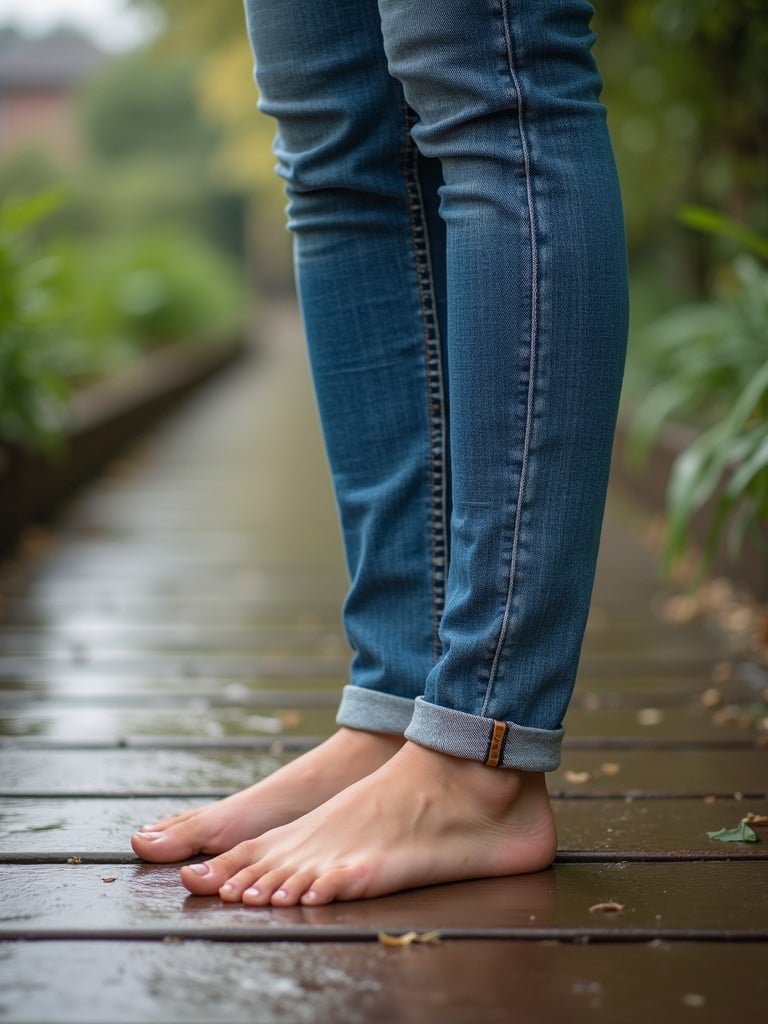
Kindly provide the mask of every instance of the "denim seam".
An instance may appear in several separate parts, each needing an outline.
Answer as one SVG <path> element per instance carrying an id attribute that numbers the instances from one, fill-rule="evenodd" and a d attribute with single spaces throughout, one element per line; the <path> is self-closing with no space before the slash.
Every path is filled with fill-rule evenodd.
<path id="1" fill-rule="evenodd" d="M 517 123 L 525 173 L 526 196 L 531 248 L 530 272 L 531 276 L 531 296 L 530 313 L 531 317 L 530 340 L 529 373 L 525 431 L 513 537 L 506 602 L 498 640 L 487 684 L 481 715 L 486 717 L 493 687 L 498 673 L 502 651 L 508 634 L 512 600 L 517 566 L 518 547 L 524 497 L 527 480 L 528 458 L 531 440 L 536 367 L 538 323 L 538 253 L 530 155 L 524 122 L 524 109 L 522 91 L 517 71 L 510 25 L 509 0 L 501 0 L 501 8 L 508 68 L 517 99 Z"/>
<path id="2" fill-rule="evenodd" d="M 439 630 L 445 603 L 447 551 L 446 496 L 446 428 L 445 405 L 439 326 L 437 317 L 429 242 L 421 188 L 417 172 L 418 151 L 410 133 L 416 117 L 403 98 L 405 141 L 403 155 L 403 172 L 407 196 L 424 334 L 425 360 L 428 407 L 430 502 L 430 526 L 432 557 L 432 598 L 433 612 L 432 635 L 433 657 L 436 662 L 441 654 Z"/>

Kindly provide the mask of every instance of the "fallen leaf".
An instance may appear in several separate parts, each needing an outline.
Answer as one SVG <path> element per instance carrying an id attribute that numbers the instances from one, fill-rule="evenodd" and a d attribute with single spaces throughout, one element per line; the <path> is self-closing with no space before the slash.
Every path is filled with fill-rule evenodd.
<path id="1" fill-rule="evenodd" d="M 605 902 L 601 902 L 591 906 L 588 911 L 591 913 L 595 913 L 618 914 L 624 909 L 624 905 L 614 901 L 609 901 Z"/>
<path id="2" fill-rule="evenodd" d="M 67 859 L 67 863 L 70 864 L 82 864 L 82 859 L 79 857 L 72 857 Z"/>
<path id="3" fill-rule="evenodd" d="M 757 842 L 758 838 L 755 832 L 745 821 L 741 821 L 738 827 L 730 829 L 726 828 L 721 828 L 720 830 L 707 832 L 708 837 L 723 842 Z"/>
<path id="4" fill-rule="evenodd" d="M 116 881 L 116 877 L 114 876 L 110 876 L 106 877 L 103 877 L 102 881 L 105 883 L 111 883 Z"/>
<path id="5" fill-rule="evenodd" d="M 768 826 L 768 815 L 759 815 L 752 812 L 748 812 L 741 821 L 755 827 L 759 827 Z"/>
<path id="6" fill-rule="evenodd" d="M 378 932 L 378 940 L 381 944 L 400 947 L 409 946 L 413 944 L 436 944 L 440 942 L 441 931 L 437 930 L 420 933 L 415 931 L 411 931 L 398 936 L 382 932 Z"/>
<path id="7" fill-rule="evenodd" d="M 289 729 L 294 729 L 300 726 L 302 720 L 302 716 L 300 712 L 294 710 L 278 711 L 278 716 L 284 728 Z"/>
<path id="8" fill-rule="evenodd" d="M 600 769 L 606 776 L 616 776 L 620 771 L 622 766 L 618 763 L 612 762 L 607 762 L 600 765 Z"/>
<path id="9" fill-rule="evenodd" d="M 578 784 L 587 782 L 590 777 L 590 773 L 588 771 L 576 772 L 578 771 L 567 770 L 565 773 L 565 778 L 567 782 Z"/>

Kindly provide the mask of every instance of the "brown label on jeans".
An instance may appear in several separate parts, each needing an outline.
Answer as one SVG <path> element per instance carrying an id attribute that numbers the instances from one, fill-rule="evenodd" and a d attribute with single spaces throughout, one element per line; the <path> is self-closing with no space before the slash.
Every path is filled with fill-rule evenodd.
<path id="1" fill-rule="evenodd" d="M 504 722 L 494 721 L 494 722 L 486 764 L 492 767 L 498 766 L 501 760 L 505 740 L 507 732 L 507 726 Z"/>

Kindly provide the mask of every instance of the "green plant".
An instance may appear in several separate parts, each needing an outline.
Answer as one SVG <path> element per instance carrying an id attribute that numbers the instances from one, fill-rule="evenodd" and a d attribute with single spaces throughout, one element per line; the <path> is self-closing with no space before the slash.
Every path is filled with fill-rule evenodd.
<path id="1" fill-rule="evenodd" d="M 675 462 L 668 487 L 668 524 L 665 551 L 666 569 L 688 549 L 691 520 L 711 500 L 715 509 L 708 529 L 701 567 L 703 573 L 727 536 L 728 551 L 735 554 L 746 535 L 768 552 L 768 271 L 753 255 L 740 254 L 719 277 L 716 294 L 708 301 L 677 308 L 644 330 L 639 349 L 637 377 L 646 382 L 649 391 L 636 412 L 629 449 L 636 459 L 643 457 L 664 422 L 672 417 L 696 425 L 698 436 Z M 681 216 L 688 225 L 734 239 L 758 255 L 766 253 L 766 241 L 730 219 L 708 210 L 686 207 Z"/>
<path id="2" fill-rule="evenodd" d="M 143 352 L 171 342 L 210 343 L 238 328 L 243 319 L 244 289 L 230 260 L 196 235 L 174 228 L 87 242 L 76 237 L 48 238 L 50 218 L 58 214 L 63 193 L 51 190 L 26 199 L 9 199 L 0 205 L 0 442 L 20 444 L 52 453 L 61 448 L 71 390 L 91 381 L 119 374 Z"/>
<path id="3" fill-rule="evenodd" d="M 197 236 L 174 228 L 107 240 L 87 249 L 76 245 L 69 262 L 78 268 L 72 279 L 82 317 L 81 332 L 86 339 L 111 338 L 115 344 L 146 350 L 174 341 L 203 342 L 210 341 L 236 327 L 243 319 L 244 291 L 237 272 L 229 259 Z"/>
<path id="4" fill-rule="evenodd" d="M 0 440 L 25 443 L 51 451 L 55 450 L 59 443 L 61 424 L 69 388 L 61 358 L 60 329 L 67 316 L 57 275 L 59 267 L 51 254 L 35 242 L 34 229 L 60 204 L 61 194 L 55 191 L 48 191 L 27 199 L 8 200 L 0 208 Z"/>

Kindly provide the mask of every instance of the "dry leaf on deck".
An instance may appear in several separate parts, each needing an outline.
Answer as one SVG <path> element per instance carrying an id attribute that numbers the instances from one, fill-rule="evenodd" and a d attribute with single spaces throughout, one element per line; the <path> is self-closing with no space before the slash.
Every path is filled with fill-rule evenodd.
<path id="1" fill-rule="evenodd" d="M 597 913 L 618 914 L 624 909 L 624 905 L 614 901 L 599 902 L 589 908 L 589 913 Z"/>
<path id="2" fill-rule="evenodd" d="M 741 821 L 753 827 L 761 827 L 768 826 L 768 815 L 759 815 L 752 812 L 748 812 Z"/>
<path id="3" fill-rule="evenodd" d="M 396 946 L 400 947 L 409 946 L 413 944 L 435 944 L 439 943 L 441 934 L 439 930 L 420 933 L 415 931 L 411 931 L 398 936 L 388 934 L 384 932 L 378 932 L 378 941 L 382 944 L 389 946 Z"/>

